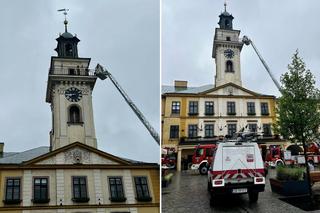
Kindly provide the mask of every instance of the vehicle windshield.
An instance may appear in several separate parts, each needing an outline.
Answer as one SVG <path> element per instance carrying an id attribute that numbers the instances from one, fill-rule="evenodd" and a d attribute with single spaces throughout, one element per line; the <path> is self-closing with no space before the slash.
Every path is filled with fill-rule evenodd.
<path id="1" fill-rule="evenodd" d="M 204 149 L 203 148 L 199 148 L 197 149 L 196 150 L 196 157 L 199 157 L 203 155 Z"/>

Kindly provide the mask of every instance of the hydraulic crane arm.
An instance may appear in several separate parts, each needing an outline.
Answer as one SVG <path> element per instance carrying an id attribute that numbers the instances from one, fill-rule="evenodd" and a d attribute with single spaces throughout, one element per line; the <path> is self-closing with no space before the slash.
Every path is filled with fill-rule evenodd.
<path id="1" fill-rule="evenodd" d="M 102 80 L 104 80 L 107 78 L 109 78 L 120 93 L 127 103 L 131 108 L 137 116 L 147 129 L 156 142 L 160 145 L 160 139 L 158 134 L 156 131 L 147 120 L 140 110 L 137 107 L 134 103 L 122 88 L 120 85 L 111 74 L 110 72 L 109 72 L 105 69 L 99 64 L 98 63 L 95 69 L 95 75 Z"/>
<path id="2" fill-rule="evenodd" d="M 280 92 L 281 93 L 282 93 L 280 84 L 279 83 L 274 76 L 270 70 L 267 64 L 260 54 L 258 50 L 252 41 L 253 40 L 250 40 L 247 36 L 243 36 L 243 40 L 242 38 L 243 43 L 247 45 L 251 44 L 254 50 L 258 56 L 260 60 L 264 66 L 268 73 L 272 79 L 274 83 Z"/>

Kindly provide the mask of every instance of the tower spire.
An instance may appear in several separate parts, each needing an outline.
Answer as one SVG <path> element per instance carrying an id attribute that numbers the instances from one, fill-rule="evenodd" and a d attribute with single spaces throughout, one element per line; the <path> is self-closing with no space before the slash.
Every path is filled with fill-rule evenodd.
<path id="1" fill-rule="evenodd" d="M 64 8 L 62 9 L 57 10 L 58 12 L 62 12 L 62 10 L 65 17 L 64 23 L 65 27 L 65 32 L 67 32 L 67 25 L 68 23 L 67 18 L 66 18 L 68 13 L 66 12 L 70 10 L 69 9 Z"/>
<path id="2" fill-rule="evenodd" d="M 224 12 L 227 12 L 226 8 L 227 6 L 227 1 L 225 0 L 224 3 Z"/>

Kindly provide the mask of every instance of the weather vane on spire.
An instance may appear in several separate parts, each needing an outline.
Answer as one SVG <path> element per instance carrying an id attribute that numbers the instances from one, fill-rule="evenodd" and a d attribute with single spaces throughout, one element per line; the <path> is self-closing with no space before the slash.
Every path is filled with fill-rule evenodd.
<path id="1" fill-rule="evenodd" d="M 224 7 L 226 13 L 227 1 L 227 0 L 224 1 Z"/>
<path id="2" fill-rule="evenodd" d="M 66 18 L 66 17 L 68 13 L 66 13 L 70 10 L 65 8 L 57 10 L 58 12 L 62 12 L 62 10 L 65 17 L 64 23 L 65 25 L 65 32 L 67 32 L 67 26 L 68 22 Z"/>

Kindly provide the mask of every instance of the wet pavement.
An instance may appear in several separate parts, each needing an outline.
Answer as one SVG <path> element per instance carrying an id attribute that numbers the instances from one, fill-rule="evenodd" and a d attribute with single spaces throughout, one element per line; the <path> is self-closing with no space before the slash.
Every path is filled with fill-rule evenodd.
<path id="1" fill-rule="evenodd" d="M 218 213 L 222 212 L 247 213 L 274 213 L 272 212 L 281 213 L 291 213 L 306 212 L 278 199 L 280 196 L 273 192 L 272 194 L 268 178 L 266 181 L 266 187 L 264 192 L 259 193 L 259 201 L 255 204 L 249 203 L 248 194 L 220 199 L 218 203 L 214 207 L 210 207 L 209 201 L 210 195 L 207 189 L 207 176 L 200 175 L 191 171 L 175 172 L 171 184 L 167 187 L 162 189 L 162 213 L 184 213 L 188 212 L 195 213 L 204 213 L 211 212 Z M 275 175 L 275 170 L 270 170 L 268 177 Z M 307 211 L 310 212 L 320 212 L 320 210 L 315 211 Z"/>

